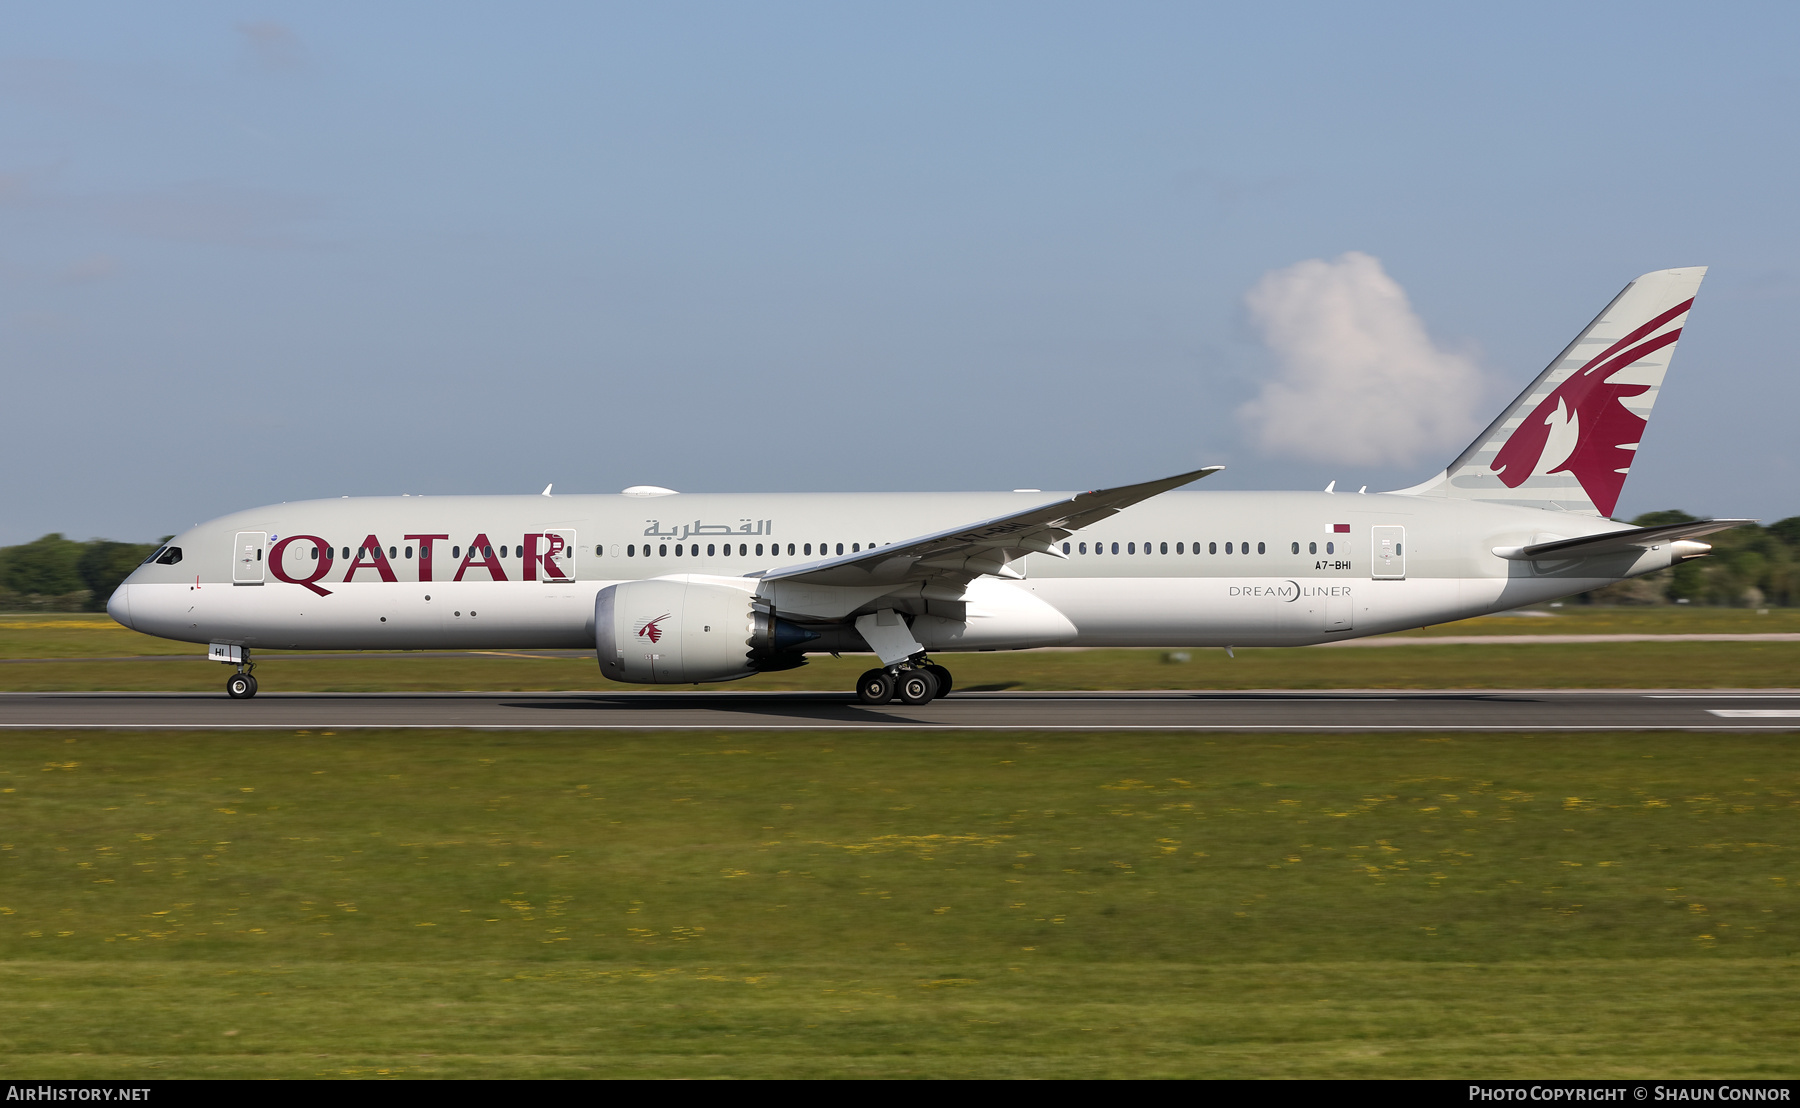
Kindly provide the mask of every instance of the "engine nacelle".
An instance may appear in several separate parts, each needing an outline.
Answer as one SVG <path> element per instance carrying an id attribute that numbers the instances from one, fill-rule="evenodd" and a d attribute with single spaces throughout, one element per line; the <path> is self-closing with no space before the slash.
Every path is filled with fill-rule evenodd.
<path id="1" fill-rule="evenodd" d="M 759 609 L 755 601 L 756 581 L 743 578 L 678 575 L 609 586 L 597 593 L 595 609 L 596 651 L 602 675 L 616 681 L 638 683 L 692 683 L 734 680 L 762 671 L 791 668 L 804 663 L 804 656 L 793 648 L 820 636 Z"/>

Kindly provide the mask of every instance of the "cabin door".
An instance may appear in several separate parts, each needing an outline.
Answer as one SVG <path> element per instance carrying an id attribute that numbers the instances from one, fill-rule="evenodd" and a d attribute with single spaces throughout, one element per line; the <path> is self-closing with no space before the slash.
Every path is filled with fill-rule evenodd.
<path id="1" fill-rule="evenodd" d="M 1406 575 L 1404 551 L 1405 547 L 1405 527 L 1396 525 L 1380 525 L 1371 527 L 1372 555 L 1372 579 L 1404 579 Z"/>
<path id="2" fill-rule="evenodd" d="M 265 580 L 264 554 L 266 545 L 266 532 L 238 532 L 235 537 L 233 552 L 233 563 L 232 580 L 235 585 L 262 585 Z"/>
<path id="3" fill-rule="evenodd" d="M 542 569 L 542 579 L 548 582 L 569 582 L 576 578 L 576 533 L 573 529 L 547 530 L 540 541 L 543 545 Z"/>

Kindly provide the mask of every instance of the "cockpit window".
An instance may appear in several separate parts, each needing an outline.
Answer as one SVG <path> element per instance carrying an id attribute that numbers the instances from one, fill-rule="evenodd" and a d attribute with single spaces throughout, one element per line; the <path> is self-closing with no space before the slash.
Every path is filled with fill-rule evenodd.
<path id="1" fill-rule="evenodd" d="M 182 549 L 175 546 L 167 546 L 162 549 L 154 559 L 157 564 L 172 565 L 179 563 L 182 559 Z"/>
<path id="2" fill-rule="evenodd" d="M 161 545 L 144 558 L 141 564 L 149 564 L 156 561 L 161 554 L 167 549 L 167 545 Z"/>

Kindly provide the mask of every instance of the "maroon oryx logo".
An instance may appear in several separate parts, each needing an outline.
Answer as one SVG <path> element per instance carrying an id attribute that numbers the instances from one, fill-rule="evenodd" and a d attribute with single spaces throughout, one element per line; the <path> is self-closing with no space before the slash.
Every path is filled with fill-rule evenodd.
<path id="1" fill-rule="evenodd" d="M 673 613 L 666 613 L 639 624 L 635 633 L 637 637 L 647 639 L 653 644 L 658 643 L 665 633 L 664 629 L 660 627 L 660 622 L 668 618 Z"/>
<path id="2" fill-rule="evenodd" d="M 1543 467 L 1546 473 L 1572 472 L 1603 517 L 1614 510 L 1647 421 L 1625 406 L 1624 401 L 1649 391 L 1650 385 L 1612 382 L 1609 377 L 1679 339 L 1681 327 L 1647 339 L 1653 332 L 1685 313 L 1692 305 L 1691 297 L 1638 327 L 1592 359 L 1562 383 L 1538 404 L 1498 451 L 1490 466 L 1507 487 L 1517 488 Z M 1545 464 L 1544 456 L 1553 428 L 1574 440 L 1567 456 Z"/>

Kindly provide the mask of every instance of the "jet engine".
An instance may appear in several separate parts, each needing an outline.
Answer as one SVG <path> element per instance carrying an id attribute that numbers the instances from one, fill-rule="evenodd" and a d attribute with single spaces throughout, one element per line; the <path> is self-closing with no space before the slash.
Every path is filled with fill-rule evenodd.
<path id="1" fill-rule="evenodd" d="M 742 578 L 678 575 L 607 586 L 597 594 L 595 605 L 596 651 L 602 675 L 616 681 L 638 683 L 693 683 L 732 680 L 765 671 L 792 668 L 805 663 L 804 655 L 795 648 L 820 636 L 774 615 L 756 602 L 756 581 Z"/>

